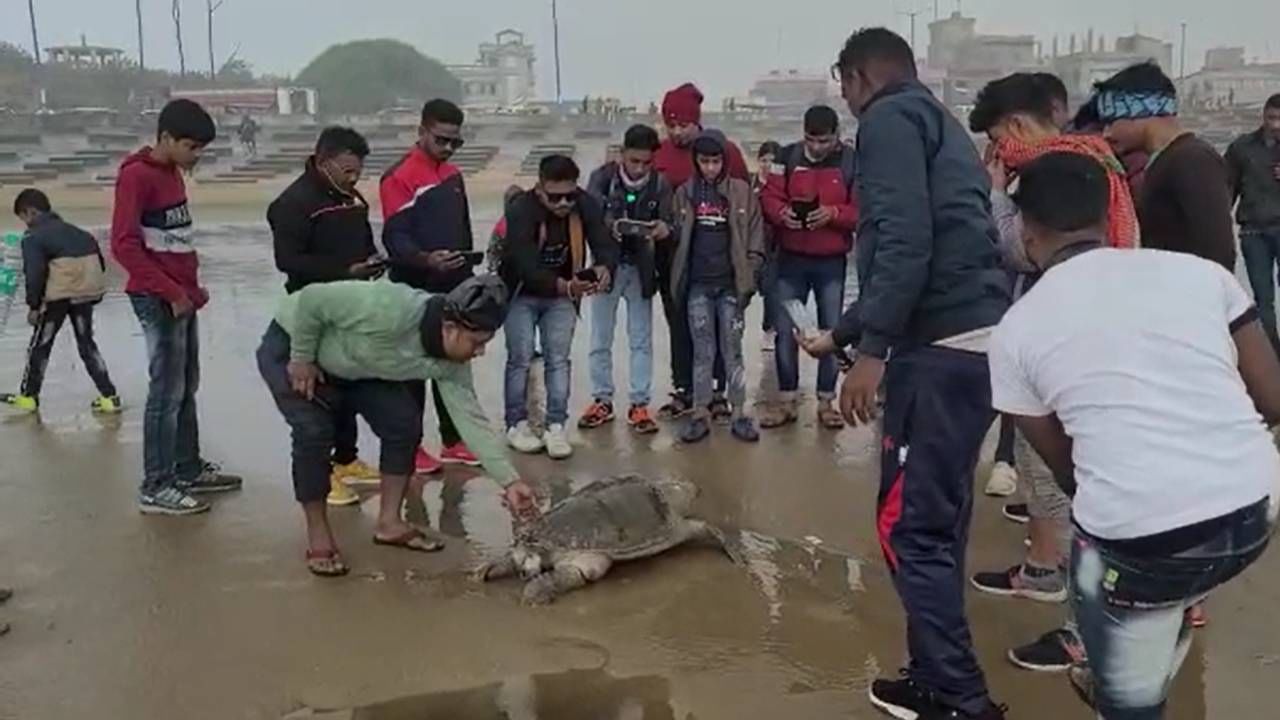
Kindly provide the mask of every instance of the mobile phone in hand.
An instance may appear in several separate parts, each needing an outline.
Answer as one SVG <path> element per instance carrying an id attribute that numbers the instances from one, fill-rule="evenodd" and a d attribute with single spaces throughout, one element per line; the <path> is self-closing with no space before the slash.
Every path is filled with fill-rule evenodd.
<path id="1" fill-rule="evenodd" d="M 792 212 L 796 219 L 805 229 L 809 228 L 808 216 L 812 213 L 818 210 L 819 204 L 815 198 L 814 200 L 793 200 L 791 203 Z"/>
<path id="2" fill-rule="evenodd" d="M 594 269 L 586 269 L 575 273 L 575 279 L 580 281 L 593 283 L 598 282 L 598 277 Z"/>
<path id="3" fill-rule="evenodd" d="M 485 253 L 482 251 L 473 251 L 461 253 L 469 266 L 474 267 L 483 264 L 485 260 Z"/>

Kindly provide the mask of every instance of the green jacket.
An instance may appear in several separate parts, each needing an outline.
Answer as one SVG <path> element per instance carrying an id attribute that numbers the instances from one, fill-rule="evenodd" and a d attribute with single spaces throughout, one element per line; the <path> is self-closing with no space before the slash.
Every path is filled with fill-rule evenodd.
<path id="1" fill-rule="evenodd" d="M 507 454 L 503 438 L 489 422 L 476 395 L 470 365 L 428 357 L 422 345 L 420 327 L 429 294 L 406 285 L 384 281 L 344 281 L 309 286 L 283 298 L 274 320 L 289 334 L 291 342 L 291 360 L 318 364 L 325 372 L 347 380 L 380 379 L 390 381 L 435 380 L 448 411 L 463 441 L 480 461 L 486 472 L 505 487 L 519 477 Z"/>

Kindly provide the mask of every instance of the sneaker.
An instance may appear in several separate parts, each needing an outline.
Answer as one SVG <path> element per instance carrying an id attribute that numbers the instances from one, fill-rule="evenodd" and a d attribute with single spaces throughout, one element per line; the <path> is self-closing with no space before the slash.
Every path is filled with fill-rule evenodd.
<path id="1" fill-rule="evenodd" d="M 414 471 L 416 475 L 430 475 L 442 472 L 444 468 L 443 464 L 441 460 L 432 455 L 420 446 L 415 453 L 414 464 Z"/>
<path id="2" fill-rule="evenodd" d="M 446 464 L 457 464 L 472 467 L 480 466 L 480 461 L 469 449 L 462 441 L 457 443 L 443 448 L 441 453 L 440 460 Z"/>
<path id="3" fill-rule="evenodd" d="M 648 407 L 645 405 L 633 405 L 628 412 L 628 426 L 637 434 L 643 435 L 652 434 L 658 432 L 659 427 L 650 414 Z"/>
<path id="4" fill-rule="evenodd" d="M 762 352 L 769 353 L 775 352 L 776 348 L 776 341 L 777 335 L 776 331 L 771 330 L 763 333 L 762 342 Z"/>
<path id="5" fill-rule="evenodd" d="M 1007 657 L 1011 663 L 1022 669 L 1038 672 L 1065 672 L 1075 665 L 1087 663 L 1086 651 L 1077 633 L 1064 629 L 1057 629 L 1043 635 L 1035 641 L 1026 645 L 1008 650 Z"/>
<path id="6" fill-rule="evenodd" d="M 741 441 L 749 443 L 757 443 L 760 438 L 755 422 L 751 418 L 745 417 L 740 417 L 733 421 L 731 425 L 731 435 Z"/>
<path id="7" fill-rule="evenodd" d="M 191 495 L 221 493 L 241 490 L 244 480 L 239 476 L 223 473 L 219 464 L 205 461 L 203 465 L 203 469 L 200 475 L 190 481 L 177 483 L 177 487 L 182 491 Z"/>
<path id="8" fill-rule="evenodd" d="M 708 407 L 708 410 L 712 421 L 718 425 L 728 425 L 732 422 L 733 416 L 733 412 L 728 400 L 722 397 L 718 397 L 713 400 Z"/>
<path id="9" fill-rule="evenodd" d="M 1061 603 L 1067 600 L 1067 591 L 1064 573 L 1057 569 L 1040 571 L 1023 564 L 1018 564 L 1004 572 L 994 572 L 978 573 L 972 576 L 971 583 L 976 589 L 989 594 L 1011 597 L 1018 597 L 1046 603 Z"/>
<path id="10" fill-rule="evenodd" d="M 569 441 L 563 424 L 550 424 L 543 438 L 548 456 L 553 459 L 559 460 L 568 458 L 573 454 L 573 448 Z"/>
<path id="11" fill-rule="evenodd" d="M 669 421 L 684 417 L 690 413 L 692 409 L 692 403 L 688 395 L 681 393 L 672 393 L 670 401 L 659 408 L 658 413 L 659 420 Z"/>
<path id="12" fill-rule="evenodd" d="M 987 708 L 977 715 L 968 714 L 956 709 L 938 705 L 926 710 L 918 715 L 919 720 L 1004 720 L 1008 711 L 1007 706 L 988 703 Z"/>
<path id="13" fill-rule="evenodd" d="M 1003 506 L 1002 513 L 1005 518 L 1013 522 L 1020 524 L 1025 524 L 1029 523 L 1030 519 L 1029 509 L 1027 503 L 1010 503 Z"/>
<path id="14" fill-rule="evenodd" d="M 338 507 L 357 505 L 360 503 L 360 497 L 350 488 L 346 484 L 343 477 L 339 475 L 339 470 L 335 467 L 330 479 L 331 484 L 331 488 L 326 500 L 327 504 L 331 506 Z"/>
<path id="15" fill-rule="evenodd" d="M 1018 484 L 1018 475 L 1014 467 L 1008 463 L 1000 461 L 994 465 L 985 488 L 985 495 L 996 497 L 1008 497 L 1013 495 L 1017 492 Z"/>
<path id="16" fill-rule="evenodd" d="M 615 417 L 613 405 L 608 402 L 600 400 L 595 400 L 584 412 L 578 422 L 579 429 L 595 429 L 613 421 Z"/>
<path id="17" fill-rule="evenodd" d="M 915 684 L 903 670 L 901 680 L 887 680 L 879 679 L 874 681 L 869 691 L 869 700 L 873 706 L 899 720 L 917 720 L 925 712 L 933 709 L 933 703 L 929 693 Z"/>
<path id="18" fill-rule="evenodd" d="M 508 429 L 507 434 L 508 443 L 512 448 L 521 453 L 532 454 L 541 453 L 544 449 L 544 439 L 534 432 L 527 421 L 522 421 L 517 425 Z"/>
<path id="19" fill-rule="evenodd" d="M 211 507 L 208 503 L 195 498 L 177 487 L 167 487 L 155 493 L 142 493 L 139 497 L 139 509 L 142 514 L 176 516 L 182 516 L 193 515 L 208 512 Z"/>
<path id="20" fill-rule="evenodd" d="M 679 433 L 679 438 L 683 443 L 692 444 L 700 442 L 706 439 L 710 433 L 710 426 L 708 420 L 704 417 L 695 417 L 689 418 Z"/>
<path id="21" fill-rule="evenodd" d="M 25 412 L 32 413 L 38 411 L 38 398 L 17 394 L 4 394 L 0 396 L 0 402 L 7 404 L 18 410 Z"/>
<path id="22" fill-rule="evenodd" d="M 347 464 L 333 464 L 332 480 L 336 483 L 340 483 L 345 486 L 364 487 L 379 487 L 381 483 L 381 472 L 361 460 L 357 459 Z"/>
<path id="23" fill-rule="evenodd" d="M 122 402 L 118 396 L 115 395 L 111 396 L 102 396 L 94 400 L 91 404 L 91 410 L 95 413 L 107 415 L 112 415 L 121 413 L 123 409 Z"/>

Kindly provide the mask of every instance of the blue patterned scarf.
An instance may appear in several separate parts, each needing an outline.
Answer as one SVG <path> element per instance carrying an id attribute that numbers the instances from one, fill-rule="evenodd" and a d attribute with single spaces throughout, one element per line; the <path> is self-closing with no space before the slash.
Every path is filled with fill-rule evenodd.
<path id="1" fill-rule="evenodd" d="M 1177 114 L 1178 108 L 1176 97 L 1167 94 L 1155 92 L 1136 92 L 1107 90 L 1097 93 L 1095 100 L 1095 105 L 1100 120 L 1105 124 L 1119 120 L 1138 120 L 1150 118 L 1173 116 Z"/>

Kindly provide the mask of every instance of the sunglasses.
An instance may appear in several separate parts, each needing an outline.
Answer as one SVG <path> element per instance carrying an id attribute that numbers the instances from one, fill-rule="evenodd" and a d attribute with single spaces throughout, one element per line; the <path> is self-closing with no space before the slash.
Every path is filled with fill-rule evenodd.
<path id="1" fill-rule="evenodd" d="M 460 137 L 449 137 L 431 133 L 434 142 L 439 146 L 451 148 L 455 150 L 459 149 L 465 145 L 465 139 Z"/>
<path id="2" fill-rule="evenodd" d="M 549 204 L 570 204 L 575 201 L 578 195 L 578 190 L 574 190 L 566 193 L 555 193 L 543 191 Z"/>

